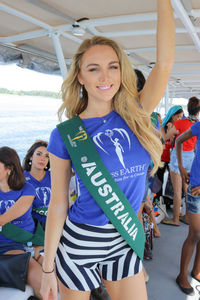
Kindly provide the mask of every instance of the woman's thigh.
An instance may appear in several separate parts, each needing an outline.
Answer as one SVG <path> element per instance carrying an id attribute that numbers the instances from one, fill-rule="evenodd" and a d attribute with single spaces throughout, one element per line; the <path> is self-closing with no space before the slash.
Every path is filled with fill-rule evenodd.
<path id="1" fill-rule="evenodd" d="M 200 239 L 200 214 L 196 214 L 189 212 L 188 214 L 190 222 L 190 229 L 195 235 L 199 236 L 199 241 Z"/>
<path id="2" fill-rule="evenodd" d="M 68 289 L 59 279 L 58 281 L 60 297 L 60 300 L 89 300 L 91 292 L 89 291 L 80 291 Z"/>
<path id="3" fill-rule="evenodd" d="M 146 284 L 145 283 L 143 272 L 141 270 L 141 272 L 133 276 L 128 277 L 117 281 L 108 281 L 104 280 L 105 285 L 111 298 L 111 300 L 131 300 L 147 300 Z"/>
<path id="4" fill-rule="evenodd" d="M 174 194 L 174 196 L 178 197 L 177 196 L 181 198 L 182 188 L 182 180 L 180 174 L 176 173 L 170 169 L 170 175 L 173 188 Z"/>

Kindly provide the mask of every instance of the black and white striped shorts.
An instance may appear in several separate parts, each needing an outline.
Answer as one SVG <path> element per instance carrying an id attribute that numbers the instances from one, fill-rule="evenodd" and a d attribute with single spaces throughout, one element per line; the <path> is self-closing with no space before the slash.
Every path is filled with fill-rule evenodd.
<path id="1" fill-rule="evenodd" d="M 56 256 L 56 269 L 59 280 L 67 287 L 72 290 L 87 291 L 98 288 L 101 282 L 101 275 L 104 280 L 114 281 L 137 274 L 142 270 L 142 262 L 135 253 L 124 240 L 111 223 L 101 226 L 85 225 L 73 222 L 67 219 L 63 229 L 63 233 L 60 241 Z"/>

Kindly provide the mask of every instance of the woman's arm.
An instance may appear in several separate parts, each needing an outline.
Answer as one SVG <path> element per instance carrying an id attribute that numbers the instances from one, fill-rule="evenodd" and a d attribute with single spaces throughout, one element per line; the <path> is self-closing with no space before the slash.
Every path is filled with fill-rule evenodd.
<path id="1" fill-rule="evenodd" d="M 173 11 L 170 0 L 157 0 L 158 21 L 157 22 L 157 49 L 156 62 L 150 74 L 140 95 L 140 101 L 142 106 L 147 113 L 151 114 L 160 101 L 164 94 L 167 85 L 174 60 L 174 53 L 175 33 L 175 29 Z"/>
<path id="2" fill-rule="evenodd" d="M 47 220 L 45 232 L 45 252 L 43 264 L 43 270 L 46 272 L 51 272 L 54 268 L 54 260 L 59 242 L 62 232 L 64 223 L 66 219 L 68 211 L 69 203 L 68 199 L 70 178 L 71 178 L 71 161 L 62 159 L 50 153 L 51 177 L 51 198 L 48 210 Z M 49 299 L 50 294 L 53 293 L 53 297 L 50 299 L 57 299 L 57 289 L 55 277 L 53 273 L 47 274 L 43 273 L 43 279 L 40 292 L 44 299 Z"/>
<path id="3" fill-rule="evenodd" d="M 34 199 L 34 196 L 21 196 L 4 214 L 0 215 L 0 226 L 3 226 L 8 223 L 18 218 L 27 212 L 31 205 Z"/>
<path id="4" fill-rule="evenodd" d="M 193 137 L 193 135 L 191 129 L 188 129 L 188 130 L 181 134 L 176 140 L 176 151 L 178 163 L 181 175 L 182 178 L 184 182 L 189 183 L 189 175 L 183 166 L 182 161 L 182 143 L 188 140 Z"/>
<path id="5" fill-rule="evenodd" d="M 173 140 L 176 134 L 177 134 L 177 130 L 175 126 L 173 124 L 171 128 L 171 125 L 170 128 L 169 126 L 165 135 L 165 140 Z"/>

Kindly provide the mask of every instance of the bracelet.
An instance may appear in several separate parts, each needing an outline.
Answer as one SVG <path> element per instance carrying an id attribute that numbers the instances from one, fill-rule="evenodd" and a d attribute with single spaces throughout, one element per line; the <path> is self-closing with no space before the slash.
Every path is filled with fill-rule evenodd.
<path id="1" fill-rule="evenodd" d="M 49 274 L 54 272 L 54 268 L 52 271 L 44 271 L 42 267 L 42 272 L 46 274 Z"/>
<path id="2" fill-rule="evenodd" d="M 41 254 L 37 254 L 39 255 L 36 257 L 33 258 L 38 262 L 41 256 Z"/>

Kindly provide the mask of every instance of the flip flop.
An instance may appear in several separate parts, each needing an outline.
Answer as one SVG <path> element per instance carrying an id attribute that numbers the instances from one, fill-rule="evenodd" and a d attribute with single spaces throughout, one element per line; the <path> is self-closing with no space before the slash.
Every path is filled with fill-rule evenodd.
<path id="1" fill-rule="evenodd" d="M 189 221 L 188 223 L 185 219 L 185 215 L 183 216 L 179 216 L 179 221 L 187 225 L 189 225 Z"/>
<path id="2" fill-rule="evenodd" d="M 176 227 L 181 226 L 179 224 L 175 224 L 170 220 L 162 220 L 161 223 L 165 225 L 175 226 Z"/>

